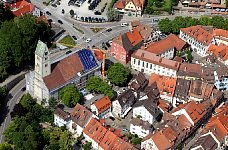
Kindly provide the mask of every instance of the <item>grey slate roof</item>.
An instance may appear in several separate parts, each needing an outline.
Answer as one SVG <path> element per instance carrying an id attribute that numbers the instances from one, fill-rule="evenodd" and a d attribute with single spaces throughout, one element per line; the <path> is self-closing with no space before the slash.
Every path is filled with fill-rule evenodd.
<path id="1" fill-rule="evenodd" d="M 134 93 L 132 89 L 130 89 L 126 91 L 121 94 L 117 99 L 121 107 L 122 107 L 127 104 L 129 103 L 134 104 L 134 103 L 136 100 Z"/>
<path id="2" fill-rule="evenodd" d="M 217 144 L 216 142 L 211 135 L 212 134 L 209 134 L 205 136 L 201 136 L 200 138 L 196 140 L 194 144 L 193 144 L 191 148 L 198 147 L 196 146 L 200 146 L 205 150 L 215 150 L 217 148 Z"/>

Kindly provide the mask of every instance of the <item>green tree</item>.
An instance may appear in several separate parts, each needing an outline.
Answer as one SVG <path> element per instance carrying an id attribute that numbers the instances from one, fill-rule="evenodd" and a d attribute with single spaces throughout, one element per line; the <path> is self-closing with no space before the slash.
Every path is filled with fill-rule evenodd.
<path id="1" fill-rule="evenodd" d="M 216 28 L 220 29 L 224 27 L 224 18 L 221 16 L 213 16 L 212 19 L 212 24 L 214 28 Z"/>
<path id="2" fill-rule="evenodd" d="M 31 110 L 36 103 L 33 98 L 32 98 L 30 94 L 27 93 L 23 95 L 20 101 L 20 104 L 25 108 L 28 110 Z"/>
<path id="3" fill-rule="evenodd" d="M 87 143 L 83 145 L 83 150 L 91 150 L 91 142 L 85 142 Z"/>
<path id="4" fill-rule="evenodd" d="M 126 84 L 130 75 L 130 70 L 122 65 L 121 63 L 116 63 L 114 64 L 109 68 L 107 72 L 108 74 L 108 78 L 110 81 L 112 83 L 116 85 L 122 86 Z"/>
<path id="5" fill-rule="evenodd" d="M 180 16 L 176 17 L 175 18 L 172 22 L 172 33 L 177 34 L 180 32 L 180 29 L 186 27 L 186 23 L 184 18 Z"/>
<path id="6" fill-rule="evenodd" d="M 81 95 L 77 89 L 72 85 L 67 85 L 69 86 L 66 86 L 62 89 L 59 91 L 59 96 L 62 102 L 69 107 L 74 107 L 79 101 L 81 97 Z"/>
<path id="7" fill-rule="evenodd" d="M 171 25 L 172 27 L 172 23 L 171 20 L 170 20 L 167 18 L 163 19 L 161 19 L 158 24 L 159 29 L 162 33 L 169 34 L 170 34 L 172 30 Z"/>
<path id="8" fill-rule="evenodd" d="M 52 109 L 53 108 L 58 104 L 57 100 L 53 97 L 52 96 L 49 100 L 49 105 Z"/>
<path id="9" fill-rule="evenodd" d="M 72 150 L 73 149 L 71 143 L 72 145 L 72 141 L 70 133 L 68 131 L 64 131 L 64 133 L 63 131 L 60 137 L 59 142 L 60 150 Z"/>
<path id="10" fill-rule="evenodd" d="M 202 16 L 201 18 L 200 16 L 199 23 L 199 24 L 205 26 L 212 25 L 212 19 L 208 17 L 204 16 Z"/>
<path id="11" fill-rule="evenodd" d="M 117 10 L 113 9 L 109 10 L 107 13 L 108 21 L 112 22 L 113 21 L 118 21 L 119 19 L 119 12 Z"/>
<path id="12" fill-rule="evenodd" d="M 8 5 L 4 5 L 1 1 L 0 3 L 0 26 L 1 24 L 1 23 L 5 21 L 6 20 L 10 20 L 14 18 L 14 16 L 11 11 L 9 6 Z"/>
<path id="13" fill-rule="evenodd" d="M 0 144 L 0 150 L 13 150 L 12 146 L 8 143 L 4 142 L 5 143 Z"/>
<path id="14" fill-rule="evenodd" d="M 194 26 L 199 24 L 199 20 L 195 18 L 190 17 L 186 17 L 185 20 L 185 27 L 187 27 Z"/>

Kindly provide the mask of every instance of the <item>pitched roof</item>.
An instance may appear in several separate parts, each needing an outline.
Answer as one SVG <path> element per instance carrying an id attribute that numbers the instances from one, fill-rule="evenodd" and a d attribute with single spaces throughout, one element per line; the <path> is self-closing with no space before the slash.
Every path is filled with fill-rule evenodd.
<path id="1" fill-rule="evenodd" d="M 156 102 L 158 101 L 153 99 L 147 98 L 149 99 L 137 101 L 135 105 L 133 106 L 135 107 L 133 108 L 142 106 L 155 118 L 160 117 L 158 116 L 162 114 L 162 113 L 160 109 L 158 107 Z"/>
<path id="2" fill-rule="evenodd" d="M 151 124 L 149 122 L 141 120 L 142 119 L 136 118 L 134 118 L 129 122 L 135 126 L 139 126 L 146 130 L 151 130 L 152 128 L 151 129 Z"/>
<path id="3" fill-rule="evenodd" d="M 176 83 L 176 87 L 174 92 L 174 96 L 181 99 L 186 100 L 188 99 L 188 95 L 190 86 L 190 80 L 186 80 L 181 78 L 178 78 Z"/>
<path id="4" fill-rule="evenodd" d="M 226 105 L 225 105 L 220 108 L 221 111 L 209 119 L 208 124 L 207 122 L 205 129 L 203 129 L 207 132 L 209 131 L 213 133 L 213 134 L 220 142 L 224 140 L 225 137 L 228 133 L 228 121 L 227 123 L 228 117 L 228 106 Z"/>
<path id="5" fill-rule="evenodd" d="M 124 0 L 119 0 L 114 4 L 114 8 L 120 9 L 124 9 L 125 7 L 125 5 L 126 1 Z"/>
<path id="6" fill-rule="evenodd" d="M 201 78 L 201 72 L 202 68 L 200 64 L 186 63 L 181 63 L 179 69 L 177 73 L 178 76 L 185 76 L 192 77 Z"/>
<path id="7" fill-rule="evenodd" d="M 104 96 L 104 97 L 100 99 L 95 101 L 94 104 L 95 105 L 97 109 L 99 114 L 100 114 L 111 107 L 112 104 L 108 96 Z"/>
<path id="8" fill-rule="evenodd" d="M 180 30 L 191 37 L 203 44 L 207 46 L 208 46 L 213 38 L 212 34 L 202 26 L 198 25 L 194 26 L 193 26 L 185 28 L 181 28 Z"/>
<path id="9" fill-rule="evenodd" d="M 70 115 L 66 113 L 66 112 L 59 108 L 57 108 L 56 110 L 55 108 L 54 114 L 63 119 L 64 120 L 65 120 L 70 117 Z"/>
<path id="10" fill-rule="evenodd" d="M 107 131 L 107 130 L 104 126 L 103 127 L 101 123 L 94 118 L 93 117 L 83 130 L 84 134 L 85 134 L 95 141 L 95 142 L 100 143 L 104 137 Z"/>
<path id="11" fill-rule="evenodd" d="M 218 46 L 213 44 L 210 45 L 208 49 L 208 53 L 213 53 L 216 58 L 219 58 L 223 60 L 224 61 L 228 60 L 228 46 L 222 43 L 221 42 Z"/>
<path id="12" fill-rule="evenodd" d="M 145 88 L 145 87 L 148 83 L 148 81 L 144 74 L 142 72 L 138 72 L 140 73 L 134 75 L 132 79 L 129 83 L 129 86 L 133 88 L 135 90 L 140 90 L 144 88 Z"/>
<path id="13" fill-rule="evenodd" d="M 16 16 L 21 16 L 25 14 L 30 13 L 34 10 L 35 6 L 33 4 L 29 4 L 27 5 L 22 7 L 17 9 L 18 10 L 13 11 L 12 13 Z"/>
<path id="14" fill-rule="evenodd" d="M 10 6 L 12 9 L 16 9 L 21 8 L 24 6 L 31 4 L 29 3 L 25 0 L 23 0 L 15 3 L 10 4 Z"/>
<path id="15" fill-rule="evenodd" d="M 192 146 L 190 147 L 193 148 L 200 147 L 204 150 L 215 150 L 218 146 L 217 142 L 215 140 L 212 136 L 211 134 L 206 134 L 208 135 L 202 136 L 196 140 Z"/>
<path id="16" fill-rule="evenodd" d="M 142 42 L 143 39 L 141 35 L 140 34 L 139 30 L 136 28 L 135 28 L 131 31 L 126 33 L 126 37 L 127 36 L 129 40 L 133 47 L 134 46 L 135 46 L 141 42 Z"/>
<path id="17" fill-rule="evenodd" d="M 136 29 L 138 29 L 141 36 L 143 40 L 147 40 L 151 35 L 154 30 L 153 31 L 152 27 L 148 26 L 149 25 L 139 24 L 140 25 L 136 26 Z"/>
<path id="18" fill-rule="evenodd" d="M 186 44 L 186 42 L 181 39 L 177 36 L 173 34 L 170 34 L 169 36 L 164 39 L 158 41 L 153 43 L 148 44 L 146 47 L 144 47 L 146 51 L 148 51 L 155 54 L 159 55 L 169 50 L 174 48 L 179 51 L 183 49 Z"/>
<path id="19" fill-rule="evenodd" d="M 83 70 L 83 66 L 77 53 L 75 53 L 51 65 L 51 74 L 43 78 L 45 84 L 50 91 L 62 85 L 68 81 L 72 79 L 76 76 L 78 75 L 76 74 L 80 72 Z"/>
<path id="20" fill-rule="evenodd" d="M 71 113 L 71 117 L 72 121 L 78 125 L 83 128 L 88 123 L 92 116 L 92 113 L 87 109 L 81 105 L 79 104 L 77 104 L 74 108 L 72 112 Z"/>
<path id="21" fill-rule="evenodd" d="M 113 144 L 117 138 L 117 135 L 116 135 L 112 132 L 109 130 L 108 130 L 105 135 L 101 142 L 100 141 L 99 146 L 103 148 L 105 150 L 109 150 L 111 145 L 113 145 Z"/>
<path id="22" fill-rule="evenodd" d="M 164 66 L 163 67 L 175 70 L 178 70 L 180 65 L 180 63 L 176 61 L 171 60 L 164 58 L 162 58 L 158 56 L 156 56 L 156 54 L 150 52 L 145 50 L 140 49 L 138 50 L 134 53 L 133 53 L 132 57 L 140 60 L 155 64 L 160 66 Z"/>
<path id="23" fill-rule="evenodd" d="M 122 107 L 129 104 L 129 102 L 132 103 L 134 103 L 136 100 L 134 93 L 132 89 L 130 89 L 124 92 L 120 95 L 119 95 L 117 99 L 121 107 Z"/>
<path id="24" fill-rule="evenodd" d="M 227 30 L 219 29 L 214 29 L 212 33 L 214 37 L 215 36 L 217 38 L 226 39 L 227 41 L 228 35 L 228 31 Z"/>
<path id="25" fill-rule="evenodd" d="M 170 77 L 166 76 L 161 76 L 156 74 L 152 74 L 150 79 L 150 83 L 156 82 L 158 88 L 160 92 L 160 94 L 165 93 L 163 92 L 167 93 L 168 96 L 172 96 L 173 97 L 176 85 L 176 83 L 177 79 L 175 78 Z M 155 79 L 157 80 L 152 81 L 152 79 L 156 78 Z M 157 76 L 157 78 L 155 77 L 153 76 Z"/>

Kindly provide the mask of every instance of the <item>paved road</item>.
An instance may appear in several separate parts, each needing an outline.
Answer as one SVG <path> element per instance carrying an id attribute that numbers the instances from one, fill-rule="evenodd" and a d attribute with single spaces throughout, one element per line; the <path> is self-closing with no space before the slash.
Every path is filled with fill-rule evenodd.
<path id="1" fill-rule="evenodd" d="M 24 79 L 18 83 L 10 92 L 9 90 L 9 93 L 7 97 L 8 98 L 9 98 L 8 102 L 7 103 L 7 107 L 5 108 L 8 108 L 8 112 L 6 109 L 6 116 L 4 122 L 1 124 L 0 129 L 0 143 L 4 142 L 4 138 L 3 133 L 7 128 L 9 125 L 11 121 L 10 111 L 11 113 L 15 105 L 16 104 L 18 103 L 20 99 L 24 92 L 21 90 L 24 86 L 25 88 L 25 79 Z M 1 113 L 1 115 L 5 113 L 4 111 L 3 113 L 4 109 Z M 0 116 L 3 117 L 5 116 Z"/>

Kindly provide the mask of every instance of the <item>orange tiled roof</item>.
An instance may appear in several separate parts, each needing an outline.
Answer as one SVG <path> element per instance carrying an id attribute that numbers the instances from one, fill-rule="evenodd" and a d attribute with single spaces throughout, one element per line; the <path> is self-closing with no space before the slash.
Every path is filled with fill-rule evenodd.
<path id="1" fill-rule="evenodd" d="M 174 48 L 179 51 L 183 49 L 186 44 L 186 42 L 185 42 L 177 36 L 173 34 L 171 34 L 166 38 L 161 40 L 154 43 L 151 43 L 146 46 L 145 49 L 146 50 L 156 54 L 159 55 L 162 53 L 166 52 L 166 51 L 171 49 Z"/>
<path id="2" fill-rule="evenodd" d="M 212 43 L 208 49 L 208 53 L 213 53 L 216 58 L 220 58 L 224 61 L 228 60 L 228 46 L 222 43 L 221 42 L 218 46 L 213 44 Z"/>
<path id="3" fill-rule="evenodd" d="M 133 46 L 137 45 L 139 43 L 143 40 L 141 35 L 140 34 L 139 30 L 136 28 L 134 28 L 132 32 L 127 32 L 126 34 L 129 40 Z"/>
<path id="4" fill-rule="evenodd" d="M 208 46 L 210 43 L 213 37 L 212 38 L 212 34 L 211 34 L 201 26 L 199 25 L 195 26 L 193 26 L 185 28 L 181 28 L 180 30 L 185 33 L 189 35 L 191 37 L 203 44 Z"/>
<path id="5" fill-rule="evenodd" d="M 98 49 L 96 50 L 94 50 L 94 54 L 97 59 L 98 61 L 99 59 L 99 61 L 103 59 L 103 53 Z"/>
<path id="6" fill-rule="evenodd" d="M 83 70 L 83 66 L 78 55 L 77 54 L 73 54 L 63 59 L 58 62 L 55 63 L 51 65 L 51 74 L 47 76 L 46 75 L 43 79 L 45 83 L 45 84 L 49 90 L 55 89 L 56 88 L 61 85 L 65 83 L 77 75 L 77 73 Z"/>
<path id="7" fill-rule="evenodd" d="M 16 9 L 21 8 L 30 4 L 31 3 L 26 2 L 28 1 L 23 0 L 12 4 L 10 4 L 10 6 L 12 9 Z"/>
<path id="8" fill-rule="evenodd" d="M 174 94 L 175 89 L 176 85 L 176 83 L 177 79 L 175 78 L 165 76 L 161 76 L 156 74 L 152 74 L 150 79 L 149 82 L 151 85 L 154 82 L 158 83 L 157 84 L 158 90 L 159 88 L 160 93 L 162 93 L 166 92 L 169 96 L 173 96 Z"/>
<path id="9" fill-rule="evenodd" d="M 99 146 L 100 144 L 100 148 L 101 147 L 105 150 L 109 150 L 111 146 L 112 144 L 113 146 L 113 144 L 117 138 L 117 134 L 116 136 L 113 132 L 109 131 L 107 131 L 104 137 L 100 143 Z"/>
<path id="10" fill-rule="evenodd" d="M 219 141 L 222 141 L 224 138 L 228 133 L 228 124 L 227 119 L 228 121 L 228 114 L 227 116 L 228 110 L 228 105 L 225 105 L 220 108 L 221 112 L 220 112 L 216 115 L 210 118 L 207 124 L 206 125 L 205 130 L 207 131 L 211 131 L 216 137 Z"/>
<path id="11" fill-rule="evenodd" d="M 114 7 L 118 9 L 124 9 L 125 7 L 125 5 L 126 1 L 124 0 L 119 0 L 115 3 Z"/>
<path id="12" fill-rule="evenodd" d="M 219 37 L 223 37 L 228 38 L 228 31 L 227 30 L 219 29 L 214 29 L 212 33 L 213 35 L 214 36 Z"/>
<path id="13" fill-rule="evenodd" d="M 94 104 L 98 110 L 98 112 L 99 114 L 111 107 L 112 104 L 108 96 L 106 96 L 94 102 Z"/>
<path id="14" fill-rule="evenodd" d="M 32 12 L 35 6 L 31 4 L 29 4 L 20 8 L 15 11 L 11 12 L 16 16 L 21 16 L 25 14 L 30 13 Z"/>
<path id="15" fill-rule="evenodd" d="M 107 131 L 108 130 L 104 127 L 102 125 L 100 122 L 93 118 L 92 118 L 85 128 L 83 130 L 84 133 L 96 142 L 99 143 L 102 141 Z"/>

